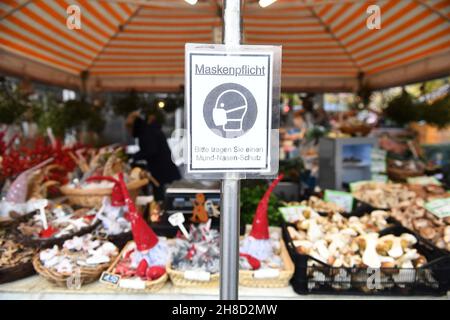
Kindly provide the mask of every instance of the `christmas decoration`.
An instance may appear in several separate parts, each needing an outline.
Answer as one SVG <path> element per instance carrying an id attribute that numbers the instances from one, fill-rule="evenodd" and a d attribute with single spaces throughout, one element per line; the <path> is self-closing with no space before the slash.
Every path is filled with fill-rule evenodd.
<path id="1" fill-rule="evenodd" d="M 252 266 L 257 264 L 253 261 L 251 263 L 249 257 L 258 259 L 260 261 L 268 260 L 273 254 L 273 244 L 269 236 L 268 209 L 268 204 L 271 193 L 276 186 L 283 177 L 282 173 L 274 180 L 265 193 L 258 205 L 253 221 L 252 228 L 250 234 L 246 236 L 242 243 L 240 251 L 242 256 L 247 258 Z"/>
<path id="2" fill-rule="evenodd" d="M 135 274 L 142 279 L 146 280 L 148 279 L 155 280 L 165 274 L 165 266 L 169 258 L 169 250 L 167 244 L 163 239 L 159 239 L 152 229 L 138 212 L 135 205 L 131 199 L 126 186 L 122 172 L 119 175 L 119 181 L 128 210 L 126 217 L 131 223 L 132 232 L 136 247 L 129 255 L 130 261 L 129 267 L 135 270 Z"/>

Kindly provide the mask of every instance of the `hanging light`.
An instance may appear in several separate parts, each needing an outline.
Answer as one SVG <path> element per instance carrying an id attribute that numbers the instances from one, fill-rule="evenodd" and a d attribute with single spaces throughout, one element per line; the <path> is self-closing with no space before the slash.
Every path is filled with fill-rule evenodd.
<path id="1" fill-rule="evenodd" d="M 163 109 L 165 106 L 165 102 L 163 101 L 159 101 L 158 103 L 158 107 L 161 109 Z"/>
<path id="2" fill-rule="evenodd" d="M 269 6 L 277 1 L 278 0 L 259 0 L 259 3 L 260 7 L 264 8 Z"/>
<path id="3" fill-rule="evenodd" d="M 198 1 L 199 0 L 186 0 L 184 1 L 191 5 L 195 5 Z"/>

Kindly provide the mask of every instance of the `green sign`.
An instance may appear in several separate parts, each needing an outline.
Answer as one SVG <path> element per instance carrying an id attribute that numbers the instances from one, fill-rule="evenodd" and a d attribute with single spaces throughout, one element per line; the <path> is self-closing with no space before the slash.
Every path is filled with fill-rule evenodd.
<path id="1" fill-rule="evenodd" d="M 388 182 L 388 176 L 386 174 L 372 173 L 371 178 L 372 176 L 372 181 L 383 182 Z"/>
<path id="2" fill-rule="evenodd" d="M 407 178 L 408 185 L 409 184 L 428 185 L 435 185 L 440 186 L 441 184 L 435 177 L 425 176 L 420 176 L 418 177 L 413 177 Z"/>
<path id="3" fill-rule="evenodd" d="M 325 189 L 324 200 L 327 202 L 331 202 L 336 204 L 342 208 L 347 212 L 351 212 L 353 208 L 353 202 L 354 200 L 353 196 L 349 193 L 340 191 L 332 190 L 327 189 L 326 191 Z"/>
<path id="4" fill-rule="evenodd" d="M 450 196 L 449 198 L 437 199 L 430 201 L 425 204 L 425 208 L 436 216 L 440 218 L 450 217 Z"/>

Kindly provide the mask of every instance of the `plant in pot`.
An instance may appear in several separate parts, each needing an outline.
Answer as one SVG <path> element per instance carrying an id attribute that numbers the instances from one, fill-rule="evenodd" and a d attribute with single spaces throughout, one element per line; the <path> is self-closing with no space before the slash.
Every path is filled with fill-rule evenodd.
<path id="1" fill-rule="evenodd" d="M 402 126 L 409 124 L 410 122 L 419 121 L 423 119 L 423 104 L 416 101 L 413 96 L 404 89 L 403 89 L 401 94 L 390 99 L 384 111 L 385 116 L 399 125 Z"/>
<path id="2" fill-rule="evenodd" d="M 259 202 L 263 196 L 266 191 L 268 187 L 266 180 L 243 180 L 242 183 L 240 195 L 241 217 L 241 225 L 251 224 L 253 220 L 254 215 Z M 269 200 L 268 209 L 268 214 L 269 224 L 272 225 L 277 226 L 281 225 L 282 217 L 277 208 L 280 206 L 279 200 L 276 195 L 272 193 Z"/>

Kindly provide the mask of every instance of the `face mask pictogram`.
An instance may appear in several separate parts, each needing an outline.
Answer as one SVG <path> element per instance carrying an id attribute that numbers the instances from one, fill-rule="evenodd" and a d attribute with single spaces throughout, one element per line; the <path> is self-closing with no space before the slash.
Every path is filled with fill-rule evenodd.
<path id="1" fill-rule="evenodd" d="M 247 112 L 248 106 L 247 100 L 244 95 L 240 92 L 236 90 L 227 90 L 219 95 L 213 110 L 213 119 L 214 123 L 218 126 L 222 126 L 225 132 L 230 131 L 242 131 L 243 120 Z"/>
<path id="2" fill-rule="evenodd" d="M 234 83 L 227 83 L 215 87 L 207 96 L 205 100 L 203 113 L 206 124 L 215 134 L 225 138 L 236 138 L 244 134 L 254 126 L 258 111 L 255 99 L 249 90 L 240 84 Z"/>

